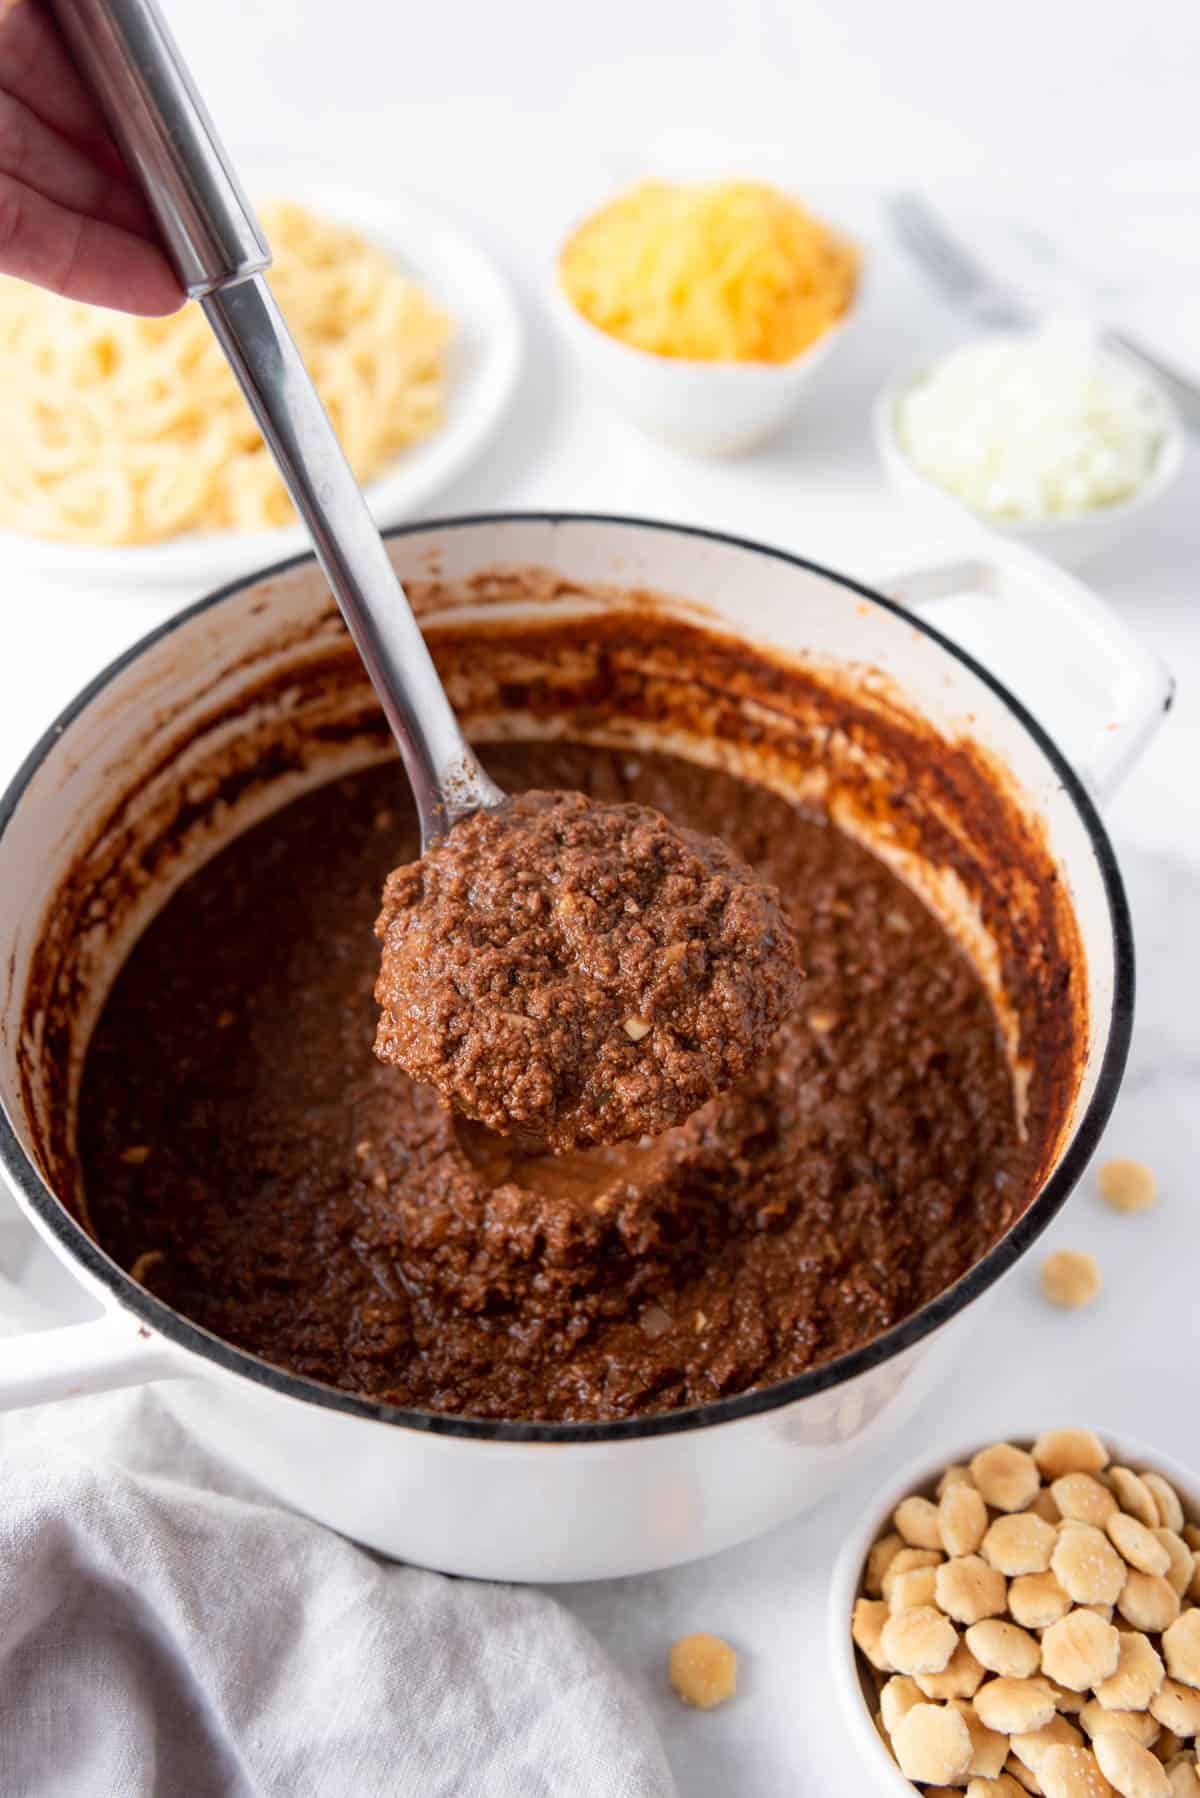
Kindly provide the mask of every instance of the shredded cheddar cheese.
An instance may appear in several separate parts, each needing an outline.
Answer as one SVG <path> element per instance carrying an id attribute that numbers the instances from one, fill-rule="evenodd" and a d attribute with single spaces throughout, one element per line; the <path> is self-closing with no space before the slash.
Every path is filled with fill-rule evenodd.
<path id="1" fill-rule="evenodd" d="M 585 220 L 564 245 L 559 273 L 567 297 L 592 324 L 638 348 L 665 356 L 703 360 L 784 363 L 799 355 L 848 309 L 855 286 L 857 259 L 852 247 L 793 200 L 767 185 L 746 180 L 694 185 L 648 180 L 634 186 Z"/>

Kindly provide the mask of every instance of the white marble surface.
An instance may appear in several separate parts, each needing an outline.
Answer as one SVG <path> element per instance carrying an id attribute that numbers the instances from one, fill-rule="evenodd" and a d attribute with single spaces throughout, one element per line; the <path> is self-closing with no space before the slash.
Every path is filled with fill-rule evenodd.
<path id="1" fill-rule="evenodd" d="M 1091 1310 L 1068 1317 L 1039 1300 L 1033 1266 L 1021 1266 L 982 1311 L 959 1370 L 928 1402 L 886 1464 L 992 1430 L 1026 1429 L 1047 1418 L 1084 1418 L 1146 1437 L 1200 1468 L 1196 1160 L 1200 1095 L 1200 634 L 1200 512 L 1195 499 L 1200 450 L 1192 445 L 1183 482 L 1163 509 L 1088 573 L 1091 580 L 1174 668 L 1181 688 L 1176 711 L 1111 808 L 1110 819 L 1133 903 L 1140 967 L 1138 1013 L 1130 1071 L 1103 1149 L 1146 1157 L 1161 1175 L 1162 1200 L 1153 1214 L 1132 1220 L 1109 1213 L 1086 1181 L 1051 1231 L 1049 1243 L 1091 1247 L 1104 1265 L 1106 1290 Z M 804 419 L 768 450 L 728 465 L 683 461 L 639 439 L 577 392 L 550 339 L 539 293 L 550 248 L 588 171 L 563 164 L 540 167 L 534 207 L 519 180 L 481 182 L 468 166 L 404 167 L 404 186 L 442 205 L 489 244 L 519 287 L 530 335 L 529 372 L 510 422 L 484 461 L 443 497 L 438 511 L 549 505 L 655 514 L 752 535 L 865 574 L 929 549 L 927 527 L 905 517 L 883 488 L 869 444 L 867 403 L 891 365 L 962 330 L 877 237 L 874 200 L 848 190 L 838 206 L 875 247 L 867 318 L 853 350 L 815 386 Z M 784 1792 L 850 1798 L 862 1791 L 824 1663 L 824 1598 L 831 1559 L 846 1522 L 870 1501 L 870 1469 L 834 1502 L 764 1539 L 687 1570 L 563 1592 L 653 1703 L 685 1798 L 779 1798 Z M 9 572 L 0 642 L 0 776 L 7 775 L 42 726 L 85 678 L 162 614 L 163 604 L 140 596 L 30 588 Z M 710 1716 L 684 1712 L 664 1689 L 663 1662 L 669 1640 L 694 1627 L 726 1633 L 742 1654 L 742 1691 L 736 1703 Z M 70 1295 L 36 1248 L 24 1260 L 25 1283 L 65 1314 Z M 23 1223 L 0 1219 L 0 1253 L 10 1269 L 25 1257 Z"/>

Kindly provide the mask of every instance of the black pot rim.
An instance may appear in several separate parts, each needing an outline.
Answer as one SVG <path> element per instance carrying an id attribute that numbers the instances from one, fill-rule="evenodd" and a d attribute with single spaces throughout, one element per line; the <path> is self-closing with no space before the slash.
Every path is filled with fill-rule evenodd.
<path id="1" fill-rule="evenodd" d="M 1082 822 L 1104 886 L 1112 929 L 1115 986 L 1108 1034 L 1094 1092 L 1060 1163 L 1020 1219 L 966 1274 L 927 1305 L 867 1344 L 799 1375 L 737 1395 L 652 1416 L 597 1422 L 551 1423 L 442 1414 L 388 1405 L 288 1372 L 232 1345 L 188 1320 L 141 1288 L 98 1246 L 48 1187 L 23 1149 L 7 1112 L 0 1103 L 0 1164 L 16 1191 L 52 1240 L 150 1330 L 222 1369 L 289 1398 L 356 1417 L 436 1435 L 496 1442 L 603 1443 L 662 1436 L 729 1423 L 773 1411 L 843 1384 L 910 1349 L 968 1307 L 1016 1263 L 1058 1213 L 1092 1157 L 1114 1104 L 1127 1058 L 1132 1026 L 1135 977 L 1131 916 L 1113 848 L 1090 794 L 1047 732 L 1001 681 L 928 622 L 864 584 L 812 560 L 735 534 L 630 515 L 532 510 L 455 515 L 396 526 L 382 533 L 388 538 L 509 524 L 594 525 L 646 529 L 728 545 L 820 576 L 904 618 L 972 672 L 1001 700 L 1046 757 Z M 34 746 L 0 798 L 0 839 L 41 763 L 75 719 L 146 650 L 193 619 L 247 589 L 313 559 L 304 553 L 237 578 L 169 618 L 116 657 L 65 707 Z"/>

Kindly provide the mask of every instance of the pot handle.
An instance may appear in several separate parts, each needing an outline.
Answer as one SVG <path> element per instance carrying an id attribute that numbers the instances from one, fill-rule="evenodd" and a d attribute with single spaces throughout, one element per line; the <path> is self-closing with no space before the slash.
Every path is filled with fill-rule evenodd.
<path id="1" fill-rule="evenodd" d="M 47 1328 L 0 1339 L 0 1412 L 81 1395 L 143 1384 L 179 1371 L 166 1345 L 129 1314 L 114 1307 L 89 1322 Z"/>
<path id="2" fill-rule="evenodd" d="M 1171 705 L 1175 683 L 1164 665 L 1129 631 L 1115 609 L 1071 575 L 1026 550 L 1005 548 L 889 577 L 879 584 L 881 592 L 930 622 L 1007 685 L 1049 731 L 1098 799 L 1108 800 L 1137 761 Z"/>

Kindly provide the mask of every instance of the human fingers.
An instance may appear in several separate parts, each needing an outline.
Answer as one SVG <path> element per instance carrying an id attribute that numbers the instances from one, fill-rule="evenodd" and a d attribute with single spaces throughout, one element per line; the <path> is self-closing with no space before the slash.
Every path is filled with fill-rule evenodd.
<path id="1" fill-rule="evenodd" d="M 69 211 L 8 174 L 0 174 L 0 270 L 78 300 L 144 315 L 173 313 L 185 297 L 162 251 L 141 236 L 111 224 Z"/>
<path id="2" fill-rule="evenodd" d="M 5 91 L 31 109 L 44 123 L 82 147 L 94 148 L 110 168 L 121 164 L 106 130 L 102 114 L 73 64 L 52 19 L 35 0 L 0 0 L 0 83 Z"/>
<path id="3" fill-rule="evenodd" d="M 156 234 L 151 214 L 141 195 L 125 180 L 102 168 L 87 154 L 45 124 L 27 106 L 9 94 L 0 92 L 0 172 L 13 176 L 49 199 L 68 209 L 155 240 Z"/>

